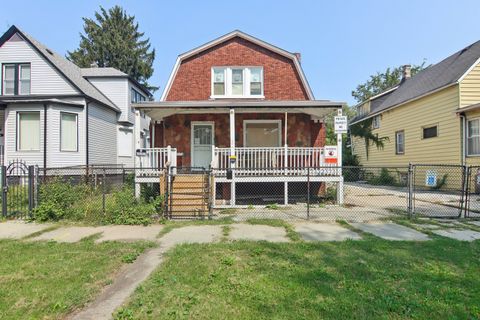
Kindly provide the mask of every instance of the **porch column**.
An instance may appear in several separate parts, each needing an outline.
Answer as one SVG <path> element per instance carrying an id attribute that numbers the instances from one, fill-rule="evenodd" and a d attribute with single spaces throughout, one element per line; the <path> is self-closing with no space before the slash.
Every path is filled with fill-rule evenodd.
<path id="1" fill-rule="evenodd" d="M 337 170 L 337 174 L 339 177 L 339 179 L 337 191 L 337 203 L 341 206 L 344 202 L 344 187 L 342 171 L 342 153 L 343 149 L 342 138 L 342 133 L 337 133 L 337 166 L 338 166 Z M 338 109 L 338 116 L 342 116 L 342 108 Z"/>
<path id="2" fill-rule="evenodd" d="M 285 175 L 287 175 L 288 157 L 288 112 L 285 112 L 284 119 L 285 117 L 284 126 L 284 165 L 284 171 Z M 288 183 L 286 180 L 284 183 L 284 205 L 288 205 Z"/>
<path id="3" fill-rule="evenodd" d="M 229 113 L 230 135 L 230 157 L 233 159 L 235 156 L 235 110 L 232 108 L 230 108 Z M 232 178 L 230 186 L 231 186 L 230 203 L 231 206 L 235 206 L 236 200 L 235 176 L 235 172 L 236 162 L 231 161 L 230 164 L 231 169 L 232 167 Z"/>

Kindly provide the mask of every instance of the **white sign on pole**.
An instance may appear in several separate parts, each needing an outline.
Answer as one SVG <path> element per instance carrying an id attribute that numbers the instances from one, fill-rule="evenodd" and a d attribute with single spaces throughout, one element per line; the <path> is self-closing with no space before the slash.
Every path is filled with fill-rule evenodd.
<path id="1" fill-rule="evenodd" d="M 336 134 L 340 134 L 347 133 L 348 125 L 347 117 L 345 116 L 336 116 L 334 120 L 334 124 L 335 132 Z"/>
<path id="2" fill-rule="evenodd" d="M 324 149 L 324 155 L 325 163 L 332 164 L 337 164 L 338 158 L 337 146 L 325 146 Z"/>

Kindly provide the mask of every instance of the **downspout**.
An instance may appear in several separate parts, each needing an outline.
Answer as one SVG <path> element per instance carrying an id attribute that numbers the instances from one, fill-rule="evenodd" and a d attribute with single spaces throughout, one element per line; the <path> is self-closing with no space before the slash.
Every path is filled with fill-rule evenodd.
<path id="1" fill-rule="evenodd" d="M 87 168 L 89 164 L 89 105 L 91 102 L 87 100 L 86 100 L 85 119 L 85 130 L 86 141 L 85 149 L 86 153 L 85 164 Z"/>
<path id="2" fill-rule="evenodd" d="M 461 163 L 462 165 L 466 165 L 466 138 L 465 140 L 466 132 L 466 117 L 464 113 L 460 113 L 459 115 L 461 119 Z"/>
<path id="3" fill-rule="evenodd" d="M 47 115 L 48 105 L 46 104 L 44 104 L 44 129 L 43 154 L 43 164 L 44 172 L 46 172 L 47 166 Z"/>

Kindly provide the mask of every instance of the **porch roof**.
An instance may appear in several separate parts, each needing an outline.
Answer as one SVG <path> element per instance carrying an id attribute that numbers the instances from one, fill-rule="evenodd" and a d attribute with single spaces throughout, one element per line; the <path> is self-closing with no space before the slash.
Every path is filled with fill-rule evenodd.
<path id="1" fill-rule="evenodd" d="M 228 113 L 231 108 L 235 109 L 235 112 L 242 113 L 256 112 L 260 113 L 273 112 L 281 113 L 279 112 L 306 113 L 318 117 L 322 117 L 334 111 L 343 107 L 347 103 L 324 100 L 301 100 L 297 101 L 291 100 L 286 101 L 274 100 L 210 100 L 206 101 L 151 101 L 133 104 L 133 107 L 144 112 L 154 120 L 160 120 L 165 117 L 176 114 L 201 113 Z"/>

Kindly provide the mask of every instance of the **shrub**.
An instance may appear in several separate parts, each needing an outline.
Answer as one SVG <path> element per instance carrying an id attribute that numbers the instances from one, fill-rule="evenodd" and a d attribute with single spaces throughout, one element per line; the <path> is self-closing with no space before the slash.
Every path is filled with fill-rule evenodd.
<path id="1" fill-rule="evenodd" d="M 133 225 L 140 224 L 147 225 L 152 222 L 152 217 L 157 214 L 161 207 L 162 200 L 153 201 L 149 203 L 142 199 L 136 199 L 132 188 L 125 187 L 119 191 L 113 193 L 106 206 L 105 222 L 113 224 L 122 224 Z"/>
<path id="2" fill-rule="evenodd" d="M 57 177 L 41 185 L 39 191 L 39 198 L 40 204 L 33 211 L 33 219 L 38 221 L 59 220 L 65 218 L 70 212 L 70 208 L 76 201 L 84 199 L 86 187 L 82 185 L 77 186 L 73 186 L 70 181 L 66 182 L 59 177 Z"/>
<path id="3" fill-rule="evenodd" d="M 382 168 L 380 175 L 376 176 L 371 177 L 373 178 L 368 179 L 368 183 L 374 185 L 379 185 L 392 186 L 396 185 L 396 179 L 390 173 L 387 168 Z"/>

